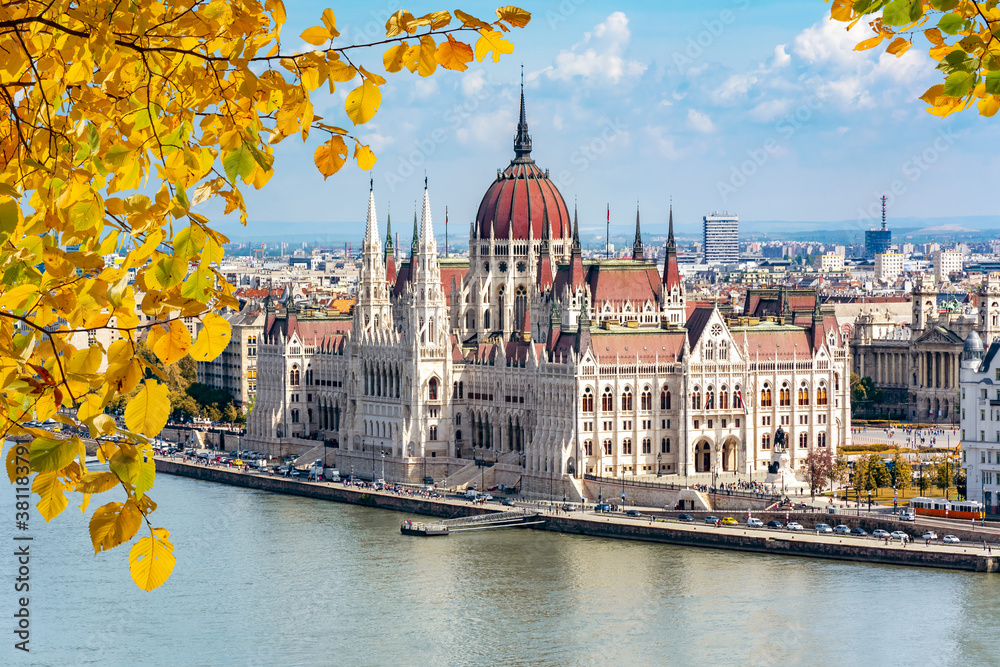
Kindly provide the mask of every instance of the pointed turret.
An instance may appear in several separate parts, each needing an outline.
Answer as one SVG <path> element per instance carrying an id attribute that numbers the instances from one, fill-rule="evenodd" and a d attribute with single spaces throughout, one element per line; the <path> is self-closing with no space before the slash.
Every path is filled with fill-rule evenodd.
<path id="1" fill-rule="evenodd" d="M 520 104 L 519 120 L 514 140 L 515 161 L 530 161 L 531 141 L 526 120 L 523 80 L 523 64 L 522 66 L 521 81 Z"/>
<path id="2" fill-rule="evenodd" d="M 641 235 L 639 208 L 637 204 L 635 233 L 635 237 L 633 245 L 633 259 L 641 261 L 644 260 L 644 253 Z"/>
<path id="3" fill-rule="evenodd" d="M 419 248 L 419 234 L 417 217 L 416 202 L 414 204 L 413 230 L 410 251 L 410 274 L 411 282 L 415 271 L 416 265 L 416 258 Z"/>
<path id="4" fill-rule="evenodd" d="M 549 241 L 550 237 L 550 226 L 547 214 L 544 218 L 542 239 L 540 245 L 538 263 L 536 274 L 536 285 L 540 291 L 544 291 L 552 287 L 553 281 L 553 275 L 551 262 Z"/>
<path id="5" fill-rule="evenodd" d="M 583 285 L 584 279 L 582 253 L 579 236 L 579 230 L 577 209 L 575 205 L 574 207 L 573 239 L 572 243 L 570 265 L 570 286 L 575 289 Z"/>
<path id="6" fill-rule="evenodd" d="M 364 241 L 363 253 L 371 250 L 379 252 L 380 238 L 377 226 L 377 219 L 375 202 L 373 190 L 373 179 L 370 183 L 370 187 L 367 216 L 366 231 Z"/>
<path id="7" fill-rule="evenodd" d="M 672 203 L 670 207 L 668 237 L 666 251 L 666 257 L 664 266 L 663 279 L 664 286 L 668 291 L 676 287 L 680 287 L 680 279 L 676 253 L 676 246 L 674 238 L 674 228 L 672 207 Z"/>
<path id="8" fill-rule="evenodd" d="M 434 235 L 427 182 L 427 178 L 425 176 L 425 187 L 422 206 L 421 224 L 420 233 L 420 246 L 425 253 L 432 254 L 436 254 L 436 241 Z"/>
<path id="9" fill-rule="evenodd" d="M 390 288 L 395 285 L 397 278 L 397 274 L 395 262 L 395 249 L 392 238 L 391 225 L 391 214 L 387 214 L 387 233 L 385 247 L 384 263 L 386 268 L 386 281 Z"/>

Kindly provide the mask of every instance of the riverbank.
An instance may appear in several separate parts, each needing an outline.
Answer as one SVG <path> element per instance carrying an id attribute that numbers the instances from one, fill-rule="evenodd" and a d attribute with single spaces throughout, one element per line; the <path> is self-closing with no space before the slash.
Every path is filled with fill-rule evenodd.
<path id="1" fill-rule="evenodd" d="M 835 535 L 816 535 L 809 533 L 788 533 L 749 529 L 739 526 L 717 528 L 709 525 L 670 523 L 648 516 L 636 519 L 623 516 L 576 512 L 571 514 L 545 515 L 546 522 L 535 529 L 591 536 L 664 543 L 685 546 L 907 566 L 927 567 L 982 572 L 1000 572 L 1000 550 L 995 557 L 971 545 L 949 546 L 912 543 L 907 547 Z M 455 499 L 408 496 L 329 483 L 312 483 L 287 478 L 156 458 L 156 470 L 160 472 L 281 494 L 301 496 L 442 518 L 469 516 L 502 511 L 503 507 L 486 507 Z M 831 522 L 838 521 L 840 515 L 818 515 Z"/>

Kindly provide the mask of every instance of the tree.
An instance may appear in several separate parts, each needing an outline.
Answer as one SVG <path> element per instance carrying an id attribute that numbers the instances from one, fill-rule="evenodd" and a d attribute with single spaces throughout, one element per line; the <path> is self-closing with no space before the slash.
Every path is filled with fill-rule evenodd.
<path id="1" fill-rule="evenodd" d="M 122 3 L 81 0 L 70 4 L 27 1 L 0 4 L 0 96 L 7 112 L 0 122 L 0 375 L 4 435 L 31 435 L 31 445 L 10 448 L 6 465 L 11 482 L 27 486 L 32 471 L 39 512 L 48 521 L 64 511 L 67 491 L 80 492 L 85 508 L 91 494 L 118 489 L 124 502 L 109 502 L 95 512 L 89 527 L 97 553 L 131 541 L 144 523 L 150 532 L 132 547 L 129 560 L 133 580 L 146 591 L 161 585 L 174 567 L 169 532 L 149 520 L 155 505 L 147 496 L 156 478 L 149 440 L 161 431 L 171 411 L 168 368 L 189 355 L 193 361 L 212 360 L 228 345 L 231 327 L 216 310 L 238 306 L 232 287 L 217 270 L 226 240 L 194 206 L 216 198 L 245 223 L 249 217 L 240 188 L 264 188 L 273 174 L 273 146 L 293 135 L 307 142 L 320 136 L 312 158 L 325 179 L 340 170 L 350 153 L 361 169 L 371 169 L 377 156 L 337 118 L 317 117 L 311 96 L 324 84 L 332 95 L 338 85 L 351 83 L 342 114 L 355 126 L 369 122 L 379 109 L 384 79 L 375 64 L 360 61 L 366 47 L 386 48 L 380 65 L 387 74 L 406 70 L 426 77 L 441 68 L 462 71 L 474 59 L 496 61 L 514 48 L 503 34 L 528 24 L 530 13 L 509 5 L 496 10 L 497 21 L 487 22 L 458 10 L 433 12 L 420 17 L 399 10 L 387 20 L 385 39 L 354 45 L 340 38 L 333 10 L 291 42 L 305 41 L 317 49 L 294 54 L 281 44 L 285 11 L 281 0 L 175 0 Z M 51 418 L 88 428 L 109 471 L 88 472 L 81 439 L 54 440 L 47 431 L 25 427 L 26 421 Z M 119 396 L 126 396 L 123 430 L 104 411 Z M 193 342 L 183 318 L 198 318 L 202 328 Z M 108 346 L 88 338 L 105 329 L 116 338 Z M 123 261 L 108 265 L 103 257 L 117 251 Z M 142 335 L 153 355 L 139 354 Z M 476 35 L 474 46 L 457 38 Z"/>
<path id="2" fill-rule="evenodd" d="M 892 485 L 895 489 L 903 490 L 912 486 L 913 476 L 913 469 L 909 460 L 897 452 L 892 461 L 891 479 Z"/>
<path id="3" fill-rule="evenodd" d="M 226 404 L 222 412 L 224 421 L 231 424 L 236 422 L 241 411 L 231 402 Z"/>
<path id="4" fill-rule="evenodd" d="M 810 450 L 805 459 L 805 474 L 810 484 L 811 497 L 814 497 L 817 491 L 821 491 L 829 479 L 834 470 L 834 462 L 832 454 L 828 448 L 815 448 Z"/>
<path id="5" fill-rule="evenodd" d="M 878 454 L 869 454 L 860 457 L 855 461 L 854 472 L 852 479 L 852 483 L 858 494 L 874 491 L 889 484 L 890 476 L 883 460 Z"/>
<path id="6" fill-rule="evenodd" d="M 1000 39 L 996 36 L 1000 25 L 1000 11 L 995 0 L 833 0 L 830 18 L 849 24 L 849 28 L 868 17 L 881 12 L 879 16 L 867 22 L 874 35 L 857 44 L 855 50 L 872 49 L 885 43 L 887 53 L 900 57 L 913 45 L 915 35 L 922 33 L 927 42 L 930 57 L 938 62 L 937 69 L 942 72 L 943 82 L 933 86 L 919 98 L 930 105 L 926 111 L 942 117 L 968 108 L 975 102 L 981 116 L 993 117 L 1000 108 Z"/>
<path id="7" fill-rule="evenodd" d="M 832 484 L 836 483 L 845 484 L 850 481 L 850 470 L 847 458 L 842 454 L 838 454 L 828 475 L 828 479 Z"/>

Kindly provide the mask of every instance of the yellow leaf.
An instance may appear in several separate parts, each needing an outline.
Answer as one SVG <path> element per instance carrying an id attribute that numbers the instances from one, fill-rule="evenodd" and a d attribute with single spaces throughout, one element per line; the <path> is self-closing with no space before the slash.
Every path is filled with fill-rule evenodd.
<path id="1" fill-rule="evenodd" d="M 447 69 L 459 71 L 465 71 L 467 67 L 466 63 L 471 62 L 474 57 L 472 49 L 469 45 L 455 40 L 451 34 L 447 34 L 447 41 L 442 41 L 438 47 L 435 56 L 436 61 L 443 67 Z"/>
<path id="2" fill-rule="evenodd" d="M 112 435 L 116 432 L 117 428 L 116 422 L 110 415 L 104 414 L 99 414 L 94 417 L 92 422 L 94 435 L 103 435 L 107 436 Z"/>
<path id="3" fill-rule="evenodd" d="M 886 49 L 887 53 L 900 57 L 911 47 L 911 42 L 901 37 L 897 37 Z"/>
<path id="4" fill-rule="evenodd" d="M 456 9 L 454 13 L 457 18 L 462 21 L 464 26 L 474 28 L 478 30 L 490 30 L 492 29 L 490 24 L 483 21 L 460 10 Z"/>
<path id="5" fill-rule="evenodd" d="M 351 80 L 357 75 L 357 69 L 342 61 L 336 60 L 329 63 L 330 72 L 328 76 L 332 87 L 332 82 L 346 82 Z M 333 90 L 331 86 L 331 91 Z"/>
<path id="6" fill-rule="evenodd" d="M 12 443 L 8 450 L 6 457 L 6 467 L 9 480 L 12 485 L 16 483 L 16 479 L 20 476 L 27 477 L 29 472 L 27 468 L 27 463 L 23 462 L 23 456 L 20 465 L 25 467 L 22 471 L 24 475 L 17 475 L 17 468 L 19 464 L 17 460 L 17 452 L 18 444 Z"/>
<path id="7" fill-rule="evenodd" d="M 127 485 L 134 485 L 141 471 L 141 454 L 134 446 L 128 445 L 122 445 L 113 453 L 108 462 L 111 472 L 115 474 L 117 478 Z"/>
<path id="8" fill-rule="evenodd" d="M 172 365 L 184 357 L 188 352 L 191 346 L 190 332 L 180 319 L 175 318 L 170 321 L 168 326 L 157 325 L 151 328 L 147 341 L 149 347 L 166 366 Z"/>
<path id="9" fill-rule="evenodd" d="M 863 41 L 858 44 L 853 49 L 857 51 L 867 50 L 873 48 L 881 43 L 884 39 L 884 35 L 880 33 L 876 36 L 872 38 Z"/>
<path id="10" fill-rule="evenodd" d="M 414 16 L 408 11 L 404 10 L 399 10 L 389 17 L 386 23 L 386 37 L 389 38 L 395 37 L 405 31 L 412 34 L 416 29 Z"/>
<path id="11" fill-rule="evenodd" d="M 202 320 L 202 328 L 198 335 L 197 339 L 190 349 L 190 355 L 196 361 L 210 361 L 218 357 L 229 343 L 231 335 L 231 326 L 225 318 L 215 313 L 208 313 Z M 347 151 L 345 147 L 344 152 L 346 156 Z"/>
<path id="12" fill-rule="evenodd" d="M 377 159 L 373 152 L 370 149 L 368 145 L 356 144 L 354 156 L 360 169 L 367 171 L 373 167 Z"/>
<path id="13" fill-rule="evenodd" d="M 953 48 L 947 44 L 941 43 L 943 44 L 931 48 L 928 52 L 933 59 L 938 61 L 943 60 L 946 56 L 950 54 Z"/>
<path id="14" fill-rule="evenodd" d="M 80 374 L 89 375 L 97 373 L 103 360 L 104 356 L 102 349 L 96 344 L 86 348 L 79 350 L 72 353 L 68 364 L 70 372 Z"/>
<path id="15" fill-rule="evenodd" d="M 324 44 L 331 40 L 332 36 L 327 28 L 323 26 L 314 26 L 307 29 L 301 33 L 301 38 L 305 41 L 313 45 L 319 46 Z"/>
<path id="16" fill-rule="evenodd" d="M 175 563 L 172 544 L 168 541 L 169 533 L 164 529 L 158 528 L 153 530 L 153 537 L 142 537 L 131 549 L 129 555 L 130 569 L 133 580 L 142 590 L 150 591 L 162 585 L 170 575 Z"/>
<path id="17" fill-rule="evenodd" d="M 409 47 L 408 42 L 404 41 L 386 50 L 383 56 L 383 60 L 384 66 L 387 72 L 393 73 L 397 72 L 401 69 L 403 57 Z"/>
<path id="18" fill-rule="evenodd" d="M 523 28 L 529 23 L 531 17 L 531 13 L 514 6 L 505 6 L 497 9 L 496 14 L 499 19 L 508 23 L 514 27 Z M 835 0 L 835 4 L 834 9 L 836 9 L 837 0 Z"/>
<path id="19" fill-rule="evenodd" d="M 322 15 L 322 20 L 329 33 L 332 37 L 336 37 L 340 34 L 336 28 L 336 21 L 334 13 L 332 9 L 326 8 Z"/>
<path id="20" fill-rule="evenodd" d="M 924 34 L 927 39 L 933 44 L 937 46 L 944 44 L 944 39 L 941 32 L 939 28 L 932 28 L 924 30 Z"/>
<path id="21" fill-rule="evenodd" d="M 853 0 L 833 0 L 833 4 L 831 8 L 831 18 L 836 21 L 847 22 L 852 20 L 853 16 Z"/>
<path id="22" fill-rule="evenodd" d="M 988 95 L 977 103 L 977 105 L 981 115 L 988 117 L 994 116 L 1000 108 L 1000 98 L 996 95 Z"/>
<path id="23" fill-rule="evenodd" d="M 433 37 L 426 35 L 421 35 L 419 43 L 410 48 L 404 58 L 405 64 L 411 72 L 419 70 L 419 75 L 424 77 L 429 76 L 435 71 L 437 64 L 435 57 L 436 53 L 436 45 Z"/>
<path id="24" fill-rule="evenodd" d="M 944 88 L 943 84 L 936 84 L 930 88 L 919 98 L 929 104 L 934 105 L 936 100 L 943 95 Z"/>
<path id="25" fill-rule="evenodd" d="M 55 471 L 37 474 L 32 484 L 32 491 L 39 495 L 39 501 L 36 505 L 42 517 L 48 522 L 60 514 L 69 503 L 63 492 L 65 487 Z"/>
<path id="26" fill-rule="evenodd" d="M 146 493 L 154 486 L 155 478 L 155 462 L 151 455 L 147 452 L 141 452 L 140 472 L 135 481 L 135 494 L 138 499 L 142 499 Z"/>
<path id="27" fill-rule="evenodd" d="M 59 471 L 70 463 L 81 451 L 82 441 L 75 437 L 60 440 L 44 437 L 36 437 L 31 444 L 30 451 L 30 465 L 33 472 L 50 472 Z"/>
<path id="28" fill-rule="evenodd" d="M 95 553 L 109 550 L 132 539 L 141 527 L 142 519 L 142 514 L 130 498 L 125 504 L 114 502 L 109 503 L 97 509 L 91 519 L 89 528 Z"/>
<path id="29" fill-rule="evenodd" d="M 97 494 L 105 492 L 114 488 L 118 485 L 119 480 L 114 473 L 107 471 L 100 471 L 98 472 L 87 472 L 83 477 L 76 485 L 75 491 L 90 494 Z"/>
<path id="30" fill-rule="evenodd" d="M 479 62 L 483 61 L 487 54 L 492 53 L 493 62 L 499 62 L 501 54 L 508 54 L 513 52 L 513 44 L 503 38 L 500 32 L 492 30 L 482 29 L 480 32 L 481 36 L 477 41 L 475 48 L 475 54 L 476 58 Z"/>
<path id="31" fill-rule="evenodd" d="M 124 414 L 125 422 L 130 431 L 141 433 L 151 437 L 157 435 L 165 425 L 170 414 L 169 390 L 167 386 L 159 383 L 154 379 L 146 379 L 137 395 L 129 401 Z"/>
<path id="32" fill-rule="evenodd" d="M 359 66 L 359 71 L 362 75 L 364 77 L 369 80 L 377 86 L 382 85 L 386 83 L 386 79 L 376 74 L 370 72 L 363 67 L 365 66 Z"/>
<path id="33" fill-rule="evenodd" d="M 447 11 L 436 11 L 424 15 L 417 19 L 418 24 L 423 25 L 430 25 L 432 30 L 438 30 L 448 25 L 451 20 L 451 14 Z"/>
<path id="34" fill-rule="evenodd" d="M 346 97 L 345 108 L 348 116 L 355 125 L 367 123 L 375 114 L 380 106 L 381 94 L 377 85 L 366 79 Z"/>

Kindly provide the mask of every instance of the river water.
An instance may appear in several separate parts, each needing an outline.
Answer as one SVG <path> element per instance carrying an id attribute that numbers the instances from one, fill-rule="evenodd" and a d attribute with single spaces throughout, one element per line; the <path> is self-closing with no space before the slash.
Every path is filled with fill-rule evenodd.
<path id="1" fill-rule="evenodd" d="M 3 582 L 0 664 L 79 665 L 525 665 L 864 664 L 976 665 L 1000 663 L 1000 576 L 767 556 L 516 530 L 472 532 L 440 538 L 403 537 L 397 527 L 408 515 L 323 501 L 276 495 L 160 474 L 150 495 L 160 504 L 154 524 L 169 526 L 178 560 L 173 576 L 152 594 L 137 590 L 127 572 L 127 547 L 94 556 L 83 518 L 73 505 L 48 526 L 33 513 L 31 524 L 31 654 L 13 650 L 13 558 L 0 557 Z M 13 519 L 12 491 L 0 491 L 5 527 Z M 4 540 L 11 545 L 11 528 L 3 528 Z"/>

